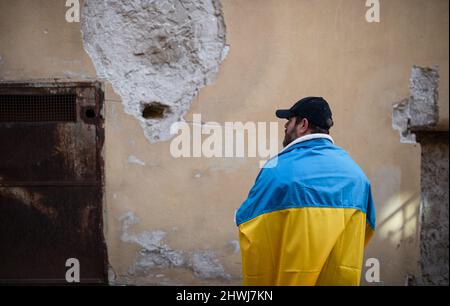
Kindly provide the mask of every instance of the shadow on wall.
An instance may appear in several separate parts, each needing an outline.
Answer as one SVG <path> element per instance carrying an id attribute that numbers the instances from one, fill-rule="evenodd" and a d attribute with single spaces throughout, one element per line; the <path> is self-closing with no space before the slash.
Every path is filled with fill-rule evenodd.
<path id="1" fill-rule="evenodd" d="M 395 193 L 385 201 L 385 210 L 387 212 L 377 224 L 376 235 L 377 238 L 369 244 L 366 251 L 361 280 L 361 285 L 415 285 L 418 271 L 418 247 L 420 211 L 419 212 L 420 193 L 417 192 L 409 195 L 404 195 Z M 368 263 L 370 258 L 376 259 L 379 263 L 379 279 L 375 280 L 370 276 L 373 266 Z M 396 275 L 392 273 L 393 269 L 398 270 L 401 265 L 405 275 Z"/>
<path id="2" fill-rule="evenodd" d="M 411 196 L 405 201 L 397 208 L 379 223 L 377 225 L 377 230 L 381 233 L 385 232 L 387 238 L 391 241 L 404 241 L 411 238 L 411 236 L 408 232 L 407 227 L 411 226 L 412 221 L 418 226 L 419 221 L 419 212 L 417 206 L 417 202 L 421 194 L 417 193 Z M 416 225 L 416 238 L 420 229 Z M 397 244 L 397 249 L 399 246 Z"/>

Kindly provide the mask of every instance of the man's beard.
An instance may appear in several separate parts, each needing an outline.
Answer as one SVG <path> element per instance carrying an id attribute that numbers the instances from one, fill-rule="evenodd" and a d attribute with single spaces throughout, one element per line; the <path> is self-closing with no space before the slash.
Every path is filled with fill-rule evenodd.
<path id="1" fill-rule="evenodd" d="M 289 145 L 294 139 L 294 138 L 290 136 L 290 135 L 286 133 L 285 136 L 284 140 L 283 141 L 283 147 L 285 147 Z"/>

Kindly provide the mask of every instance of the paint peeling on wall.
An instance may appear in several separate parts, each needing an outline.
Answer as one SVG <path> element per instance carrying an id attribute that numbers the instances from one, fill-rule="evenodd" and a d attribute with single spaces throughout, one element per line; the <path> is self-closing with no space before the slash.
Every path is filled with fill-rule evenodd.
<path id="1" fill-rule="evenodd" d="M 172 249 L 165 241 L 167 233 L 161 230 L 149 231 L 143 231 L 139 233 L 133 233 L 131 228 L 140 222 L 138 218 L 133 212 L 127 212 L 119 218 L 122 225 L 122 229 L 121 240 L 124 242 L 137 244 L 140 248 L 137 255 L 137 259 L 129 269 L 127 274 L 132 275 L 140 273 L 150 273 L 152 269 L 169 268 L 182 268 L 187 269 L 193 272 L 194 276 L 200 279 L 223 279 L 227 280 L 232 279 L 230 275 L 226 273 L 224 268 L 217 257 L 215 252 L 210 250 L 200 250 L 188 252 Z"/>
<path id="2" fill-rule="evenodd" d="M 220 0 L 169 0 L 165 1 L 117 0 L 102 1 L 96 0 L 86 0 L 82 12 L 82 30 L 84 47 L 94 63 L 98 76 L 110 81 L 115 91 L 121 96 L 125 112 L 137 118 L 144 130 L 145 135 L 152 143 L 170 139 L 170 125 L 174 122 L 182 120 L 201 87 L 212 83 L 227 52 L 225 24 Z"/>

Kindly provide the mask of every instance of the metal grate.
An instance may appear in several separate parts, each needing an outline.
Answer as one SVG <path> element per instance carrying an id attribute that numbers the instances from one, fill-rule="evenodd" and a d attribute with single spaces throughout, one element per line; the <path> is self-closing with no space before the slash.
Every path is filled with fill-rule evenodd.
<path id="1" fill-rule="evenodd" d="M 43 122 L 48 121 L 52 122 L 57 121 L 76 121 L 76 95 L 72 94 L 60 95 L 6 95 L 2 94 L 0 97 L 0 122 Z"/>

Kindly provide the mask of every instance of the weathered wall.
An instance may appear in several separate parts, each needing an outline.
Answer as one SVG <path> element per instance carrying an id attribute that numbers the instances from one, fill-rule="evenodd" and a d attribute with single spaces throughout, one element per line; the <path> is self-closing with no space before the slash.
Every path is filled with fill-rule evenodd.
<path id="1" fill-rule="evenodd" d="M 416 143 L 415 131 L 425 131 L 438 130 L 441 128 L 438 126 L 439 120 L 439 73 L 437 68 L 421 67 L 413 66 L 411 70 L 410 87 L 410 96 L 398 103 L 394 104 L 393 109 L 393 128 L 399 131 L 400 135 L 400 141 L 403 143 Z"/>
<path id="2" fill-rule="evenodd" d="M 393 127 L 400 131 L 400 139 L 402 143 L 420 143 L 421 149 L 421 198 L 418 229 L 420 245 L 420 270 L 416 278 L 411 277 L 409 283 L 425 285 L 448 285 L 449 268 L 448 264 L 449 256 L 449 239 L 448 235 L 449 221 L 449 215 L 448 211 L 449 205 L 448 191 L 449 185 L 449 154 L 448 131 L 440 131 L 438 126 L 439 118 L 439 74 L 436 68 L 414 66 L 411 71 L 410 88 L 410 97 L 393 106 Z"/>
<path id="3" fill-rule="evenodd" d="M 391 127 L 392 103 L 407 97 L 409 73 L 412 65 L 429 66 L 438 65 L 441 78 L 439 103 L 441 114 L 439 126 L 448 131 L 448 0 L 409 0 L 381 1 L 381 24 L 370 24 L 365 21 L 365 1 L 331 0 L 302 1 L 296 0 L 221 0 L 226 30 L 226 42 L 230 47 L 228 55 L 221 65 L 214 83 L 200 90 L 185 118 L 188 122 L 194 113 L 201 113 L 203 121 L 273 121 L 275 108 L 289 106 L 292 101 L 307 95 L 320 95 L 326 97 L 334 111 L 335 126 L 331 132 L 337 143 L 349 151 L 372 181 L 377 208 L 378 232 L 367 249 L 367 256 L 380 259 L 382 284 L 404 284 L 406 275 L 418 273 L 419 248 L 417 227 L 420 190 L 420 149 L 418 145 L 400 144 L 398 135 Z M 164 284 L 240 284 L 240 255 L 236 246 L 237 234 L 233 222 L 234 211 L 244 199 L 259 170 L 257 159 L 209 159 L 203 158 L 173 159 L 169 152 L 169 141 L 150 144 L 136 118 L 125 113 L 121 97 L 114 92 L 111 85 L 106 80 L 106 141 L 105 145 L 106 175 L 107 236 L 113 283 Z M 84 49 L 80 23 L 66 23 L 64 1 L 54 0 L 0 0 L 0 79 L 17 80 L 44 78 L 84 79 L 99 78 L 90 57 Z"/>
<path id="4" fill-rule="evenodd" d="M 449 186 L 449 154 L 448 133 L 424 132 L 417 135 L 422 149 L 421 174 L 422 197 L 420 223 L 420 264 L 421 272 L 418 278 L 418 283 L 428 285 L 449 285 L 449 198 L 448 194 Z"/>
<path id="5" fill-rule="evenodd" d="M 112 85 L 115 91 L 121 96 L 125 112 L 136 117 L 139 121 L 148 139 L 152 142 L 170 139 L 170 126 L 184 116 L 190 108 L 193 98 L 197 95 L 199 88 L 212 82 L 227 51 L 224 19 L 220 2 L 216 0 L 124 1 L 120 0 L 108 1 L 85 0 L 85 5 L 82 12 L 82 30 L 85 49 L 92 58 L 98 76 L 107 79 Z M 164 108 L 161 115 L 148 116 L 142 112 L 156 104 Z M 114 47 L 110 48 L 113 40 Z"/>

